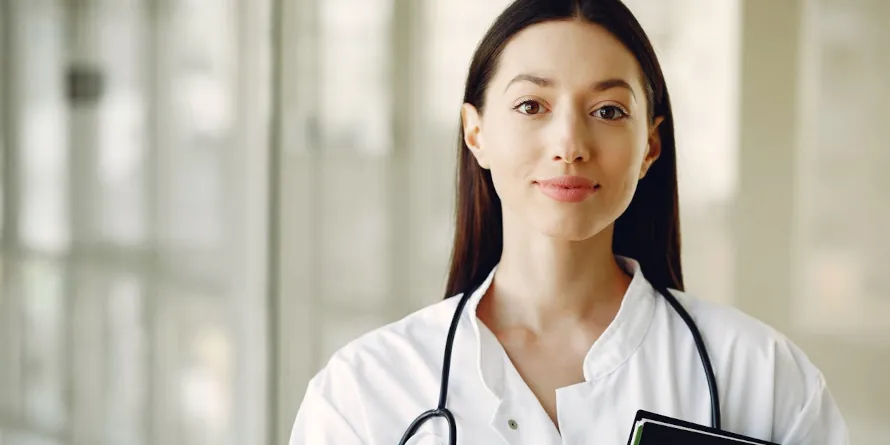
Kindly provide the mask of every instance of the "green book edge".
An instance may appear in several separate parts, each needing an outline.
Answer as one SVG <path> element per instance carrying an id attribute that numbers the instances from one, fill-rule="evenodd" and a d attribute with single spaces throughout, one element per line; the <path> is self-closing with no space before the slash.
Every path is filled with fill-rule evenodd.
<path id="1" fill-rule="evenodd" d="M 636 432 L 636 436 L 634 440 L 633 445 L 639 445 L 641 442 L 644 424 L 642 424 L 637 428 Z"/>

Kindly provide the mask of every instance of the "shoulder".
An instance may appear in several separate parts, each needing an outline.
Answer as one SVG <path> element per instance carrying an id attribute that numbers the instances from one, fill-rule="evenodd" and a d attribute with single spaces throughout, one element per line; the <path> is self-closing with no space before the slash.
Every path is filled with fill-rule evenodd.
<path id="1" fill-rule="evenodd" d="M 696 297 L 682 292 L 672 291 L 698 325 L 712 360 L 721 394 L 725 395 L 721 404 L 734 407 L 753 406 L 762 413 L 769 412 L 772 423 L 772 437 L 786 437 L 790 434 L 812 428 L 827 411 L 835 412 L 836 408 L 827 387 L 823 374 L 800 347 L 782 332 L 732 306 Z M 822 410 L 817 406 L 822 404 L 828 404 Z"/>
<path id="2" fill-rule="evenodd" d="M 414 373 L 428 367 L 432 372 L 441 360 L 441 349 L 459 298 L 453 297 L 424 307 L 397 320 L 370 331 L 344 344 L 330 356 L 313 379 L 313 383 L 328 381 L 359 380 L 355 383 L 361 387 L 363 377 L 373 373 L 378 377 L 399 375 L 400 367 L 410 364 Z"/>
<path id="3" fill-rule="evenodd" d="M 441 348 L 458 300 L 451 298 L 418 310 L 398 320 L 373 330 L 347 343 L 335 351 L 308 383 L 292 432 L 292 443 L 331 443 L 356 444 L 398 428 L 385 422 L 401 422 L 405 414 L 434 403 L 435 393 L 422 390 L 433 380 L 438 380 L 441 358 Z M 381 442 L 390 442 L 397 439 L 386 436 Z"/>
<path id="4" fill-rule="evenodd" d="M 324 406 L 358 431 L 367 431 L 371 426 L 365 421 L 370 409 L 380 415 L 386 414 L 393 418 L 398 418 L 399 412 L 382 412 L 394 409 L 384 401 L 391 400 L 411 401 L 419 393 L 427 395 L 422 388 L 439 378 L 442 348 L 458 298 L 454 297 L 441 301 L 418 310 L 400 319 L 370 331 L 348 342 L 333 353 L 308 383 L 301 411 L 312 411 L 317 406 Z M 430 404 L 435 402 L 422 400 Z"/>
<path id="5" fill-rule="evenodd" d="M 766 348 L 789 341 L 784 335 L 773 327 L 733 306 L 702 298 L 690 293 L 671 290 L 672 293 L 693 318 L 700 330 L 714 341 L 727 344 L 724 346 L 736 346 L 744 348 Z M 680 317 L 675 314 L 676 319 Z"/>
<path id="6" fill-rule="evenodd" d="M 727 351 L 740 358 L 744 357 L 757 360 L 762 363 L 775 361 L 776 372 L 798 372 L 804 379 L 814 383 L 819 377 L 819 371 L 804 352 L 787 336 L 772 326 L 732 306 L 700 298 L 684 292 L 671 291 L 691 315 L 708 343 L 717 351 Z"/>
<path id="7" fill-rule="evenodd" d="M 443 339 L 446 334 L 459 298 L 453 297 L 424 307 L 397 320 L 370 331 L 350 341 L 337 350 L 331 358 L 332 362 L 352 363 L 363 360 L 392 358 L 393 355 L 403 354 L 410 351 L 417 351 L 429 348 L 428 344 L 431 338 Z"/>

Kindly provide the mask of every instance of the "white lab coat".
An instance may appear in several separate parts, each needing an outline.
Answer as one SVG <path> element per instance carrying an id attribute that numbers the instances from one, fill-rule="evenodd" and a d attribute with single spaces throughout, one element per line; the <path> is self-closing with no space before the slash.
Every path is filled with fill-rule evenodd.
<path id="1" fill-rule="evenodd" d="M 456 418 L 459 445 L 585 445 L 626 444 L 636 412 L 642 409 L 706 425 L 710 424 L 709 391 L 697 350 L 686 325 L 665 299 L 656 293 L 634 260 L 618 258 L 633 278 L 615 319 L 590 349 L 583 364 L 584 382 L 556 390 L 559 432 L 511 363 L 494 335 L 476 317 L 476 306 L 492 280 L 493 272 L 467 303 L 456 334 L 447 405 Z M 450 298 L 414 313 L 401 320 L 364 335 L 340 349 L 310 383 L 292 429 L 290 445 L 396 445 L 413 418 L 437 405 L 445 339 L 458 298 Z M 847 445 L 848 430 L 819 370 L 782 334 L 732 308 L 674 292 L 699 326 L 710 355 L 718 383 L 724 430 L 788 445 Z M 409 444 L 436 445 L 448 443 L 445 420 L 429 420 Z"/>

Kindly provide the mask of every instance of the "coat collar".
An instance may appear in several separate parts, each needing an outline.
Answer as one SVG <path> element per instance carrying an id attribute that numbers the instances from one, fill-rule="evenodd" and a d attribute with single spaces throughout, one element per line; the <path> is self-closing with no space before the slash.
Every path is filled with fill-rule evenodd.
<path id="1" fill-rule="evenodd" d="M 586 382 L 592 382 L 609 374 L 621 367 L 634 353 L 640 346 L 651 324 L 655 311 L 655 291 L 644 275 L 638 262 L 629 258 L 616 256 L 618 263 L 633 277 L 615 317 L 600 337 L 596 340 L 587 353 L 583 365 L 583 374 Z M 496 265 L 484 281 L 470 297 L 464 312 L 462 323 L 469 323 L 475 336 L 476 344 L 476 355 L 479 375 L 484 385 L 492 395 L 501 401 L 509 395 L 505 386 L 511 365 L 507 356 L 496 337 L 477 317 L 477 310 L 479 303 L 489 288 L 497 270 Z"/>

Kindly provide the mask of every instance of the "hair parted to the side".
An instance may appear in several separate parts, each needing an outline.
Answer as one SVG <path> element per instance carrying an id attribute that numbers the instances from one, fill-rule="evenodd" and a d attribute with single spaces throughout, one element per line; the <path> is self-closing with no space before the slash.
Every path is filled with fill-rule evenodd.
<path id="1" fill-rule="evenodd" d="M 555 20 L 583 20 L 601 26 L 615 36 L 635 57 L 640 65 L 647 98 L 649 119 L 664 118 L 658 128 L 661 141 L 661 153 L 639 185 L 629 207 L 616 221 L 613 242 L 613 253 L 637 260 L 649 281 L 657 288 L 683 289 L 680 249 L 679 206 L 678 200 L 674 125 L 670 102 L 663 74 L 651 43 L 641 26 L 627 7 L 619 0 L 516 0 L 494 22 L 479 44 L 469 68 L 463 101 L 472 105 L 482 112 L 486 90 L 496 70 L 501 53 L 511 38 L 524 29 L 535 24 Z M 464 132 L 462 124 L 459 131 L 456 191 L 456 220 L 451 261 L 445 294 L 446 298 L 459 294 L 480 283 L 500 260 L 503 247 L 503 234 L 501 204 L 489 172 L 478 165 L 464 141 Z"/>

